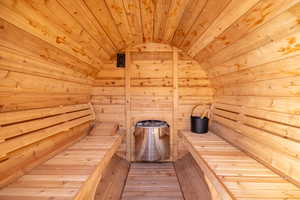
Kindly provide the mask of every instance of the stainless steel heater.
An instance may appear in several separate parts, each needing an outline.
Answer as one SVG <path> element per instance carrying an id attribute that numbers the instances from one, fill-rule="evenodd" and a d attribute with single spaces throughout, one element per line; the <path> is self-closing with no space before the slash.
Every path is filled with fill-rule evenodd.
<path id="1" fill-rule="evenodd" d="M 170 136 L 169 125 L 165 121 L 153 120 L 144 120 L 146 121 L 141 121 L 136 124 L 134 135 L 135 137 L 135 157 L 136 161 L 156 162 L 163 161 L 169 159 L 170 155 Z"/>

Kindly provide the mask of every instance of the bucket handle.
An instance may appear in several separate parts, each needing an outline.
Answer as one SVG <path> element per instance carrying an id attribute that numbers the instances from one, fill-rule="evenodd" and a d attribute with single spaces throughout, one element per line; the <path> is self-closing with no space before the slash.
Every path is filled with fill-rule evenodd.
<path id="1" fill-rule="evenodd" d="M 210 114 L 210 110 L 212 105 L 213 104 L 209 103 L 204 104 L 203 103 L 195 105 L 192 109 L 191 116 L 193 116 L 193 114 L 197 107 L 198 108 L 200 106 L 205 105 L 203 106 L 208 106 L 208 108 L 205 108 L 202 113 L 201 115 L 201 119 L 203 119 L 206 115 L 209 116 Z"/>

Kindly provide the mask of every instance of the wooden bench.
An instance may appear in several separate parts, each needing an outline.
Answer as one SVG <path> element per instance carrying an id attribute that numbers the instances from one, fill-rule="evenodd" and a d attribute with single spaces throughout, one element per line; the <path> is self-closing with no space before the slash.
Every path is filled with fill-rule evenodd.
<path id="1" fill-rule="evenodd" d="M 0 142 L 2 142 L 0 148 L 0 159 L 3 159 L 8 156 L 8 154 L 14 151 L 23 147 L 57 134 L 89 121 L 94 120 L 93 112 L 89 104 L 76 104 L 78 105 L 63 106 L 48 108 L 36 109 L 3 113 L 0 113 Z"/>
<path id="2" fill-rule="evenodd" d="M 183 139 L 184 145 L 192 155 L 205 174 L 210 183 L 218 194 L 214 199 L 230 200 L 234 199 L 243 200 L 272 200 L 280 200 L 278 199 L 293 200 L 300 199 L 300 188 L 289 182 L 242 151 L 230 144 L 220 137 L 210 132 L 206 134 L 195 134 L 189 131 L 181 131 L 180 134 Z"/>
<path id="3" fill-rule="evenodd" d="M 37 199 L 41 200 L 46 199 L 56 200 L 75 199 L 82 199 L 86 200 L 93 199 L 96 191 L 97 185 L 101 178 L 103 171 L 118 148 L 122 141 L 124 134 L 115 134 L 115 135 L 99 133 L 102 124 L 98 124 L 90 134 L 81 140 L 32 170 L 27 173 L 16 181 L 4 188 L 0 190 L 0 199 L 3 200 L 7 199 L 12 200 L 33 200 Z M 116 130 L 112 127 L 110 130 Z"/>
<path id="4" fill-rule="evenodd" d="M 22 110 L 0 113 L 0 189 L 23 175 L 25 171 L 31 169 L 60 152 L 67 147 L 73 144 L 89 133 L 92 124 L 95 119 L 95 115 L 90 104 L 78 104 L 74 105 L 70 105 Z"/>

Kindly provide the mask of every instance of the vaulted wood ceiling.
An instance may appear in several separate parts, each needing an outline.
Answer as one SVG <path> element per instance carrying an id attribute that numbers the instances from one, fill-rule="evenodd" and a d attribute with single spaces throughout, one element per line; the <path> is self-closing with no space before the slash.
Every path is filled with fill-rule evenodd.
<path id="1" fill-rule="evenodd" d="M 184 50 L 189 55 L 199 61 L 212 55 L 236 41 L 259 25 L 265 22 L 298 1 L 274 0 L 161 0 L 38 0 L 5 0 L 0 2 L 0 17 L 26 31 L 40 38 L 85 62 L 97 68 L 106 60 L 111 59 L 118 51 L 134 45 L 149 42 L 166 43 Z"/>

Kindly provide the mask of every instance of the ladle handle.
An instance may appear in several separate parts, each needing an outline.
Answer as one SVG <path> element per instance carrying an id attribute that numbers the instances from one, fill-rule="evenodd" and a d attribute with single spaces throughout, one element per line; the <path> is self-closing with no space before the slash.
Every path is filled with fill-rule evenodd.
<path id="1" fill-rule="evenodd" d="M 209 107 L 207 108 L 205 108 L 202 113 L 201 115 L 201 119 L 203 119 L 207 114 L 208 116 L 210 112 L 211 104 L 210 103 L 204 104 L 203 103 L 195 105 L 192 109 L 191 116 L 193 116 L 194 112 L 195 111 L 197 107 L 204 105 L 205 107 L 205 105 Z"/>

